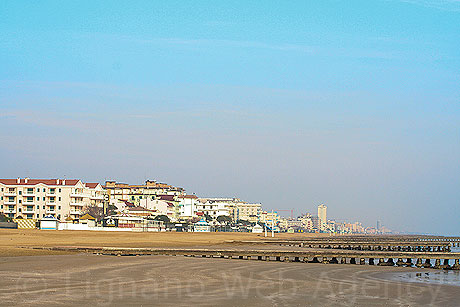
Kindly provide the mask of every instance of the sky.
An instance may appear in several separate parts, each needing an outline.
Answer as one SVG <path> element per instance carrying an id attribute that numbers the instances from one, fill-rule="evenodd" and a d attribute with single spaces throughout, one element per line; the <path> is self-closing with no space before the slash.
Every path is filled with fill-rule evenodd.
<path id="1" fill-rule="evenodd" d="M 113 180 L 135 184 L 151 179 L 182 187 L 202 197 L 237 197 L 250 202 L 261 202 L 266 210 L 294 210 L 295 214 L 316 213 L 317 204 L 328 205 L 328 217 L 341 221 L 360 221 L 366 226 L 374 226 L 379 219 L 383 225 L 398 231 L 460 236 L 460 0 L 274 1 L 39 1 L 1 0 L 0 8 L 0 178 L 78 178 L 89 182 Z"/>

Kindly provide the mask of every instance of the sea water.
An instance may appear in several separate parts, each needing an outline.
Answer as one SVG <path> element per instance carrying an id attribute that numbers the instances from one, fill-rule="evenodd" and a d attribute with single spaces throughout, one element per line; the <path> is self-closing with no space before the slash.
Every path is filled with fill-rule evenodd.
<path id="1" fill-rule="evenodd" d="M 394 280 L 408 282 L 413 282 L 433 284 L 440 284 L 447 285 L 460 286 L 460 272 L 451 270 L 425 270 L 421 271 L 416 271 L 408 273 L 394 273 L 390 278 Z"/>

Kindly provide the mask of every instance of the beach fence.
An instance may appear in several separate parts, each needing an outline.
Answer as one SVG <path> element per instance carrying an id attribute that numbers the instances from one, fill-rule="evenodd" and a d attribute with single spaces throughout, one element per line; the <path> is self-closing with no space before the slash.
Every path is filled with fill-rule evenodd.
<path id="1" fill-rule="evenodd" d="M 33 229 L 37 228 L 37 220 L 35 219 L 13 219 L 14 222 L 17 223 L 17 228 L 20 229 Z"/>

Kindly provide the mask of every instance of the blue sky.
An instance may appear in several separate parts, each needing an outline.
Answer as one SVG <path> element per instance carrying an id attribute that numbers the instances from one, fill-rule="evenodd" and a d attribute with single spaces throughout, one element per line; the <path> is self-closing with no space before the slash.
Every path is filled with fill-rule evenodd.
<path id="1" fill-rule="evenodd" d="M 459 234 L 460 205 L 460 0 L 359 1 L 137 1 L 133 2 L 117 1 L 4 1 L 0 1 L 0 141 L 1 177 L 75 177 L 90 181 L 112 179 L 134 183 L 150 178 L 181 186 L 202 196 L 237 196 L 250 201 L 262 202 L 267 209 L 295 208 L 297 213 L 313 212 L 321 201 L 329 206 L 329 216 L 342 220 L 359 220 L 371 226 L 378 219 L 391 228 L 403 231 Z"/>

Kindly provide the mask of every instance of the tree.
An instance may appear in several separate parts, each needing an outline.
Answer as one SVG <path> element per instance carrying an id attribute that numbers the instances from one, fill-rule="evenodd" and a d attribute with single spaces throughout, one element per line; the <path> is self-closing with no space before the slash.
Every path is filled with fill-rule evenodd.
<path id="1" fill-rule="evenodd" d="M 210 222 L 214 219 L 208 214 L 205 214 L 204 216 L 206 221 L 209 222 Z"/>
<path id="2" fill-rule="evenodd" d="M 10 222 L 13 220 L 9 217 L 5 216 L 5 215 L 0 213 L 0 222 Z"/>
<path id="3" fill-rule="evenodd" d="M 101 221 L 103 218 L 103 208 L 96 205 L 90 205 L 86 207 L 85 207 L 83 211 L 83 214 L 88 214 L 95 218 L 97 221 Z"/>
<path id="4" fill-rule="evenodd" d="M 222 215 L 217 217 L 217 221 L 220 223 L 224 223 L 226 224 L 232 222 L 232 218 L 230 216 L 226 216 Z"/>
<path id="5" fill-rule="evenodd" d="M 168 216 L 164 215 L 159 215 L 155 217 L 154 220 L 161 221 L 162 221 L 166 224 L 170 223 L 170 220 Z"/>

